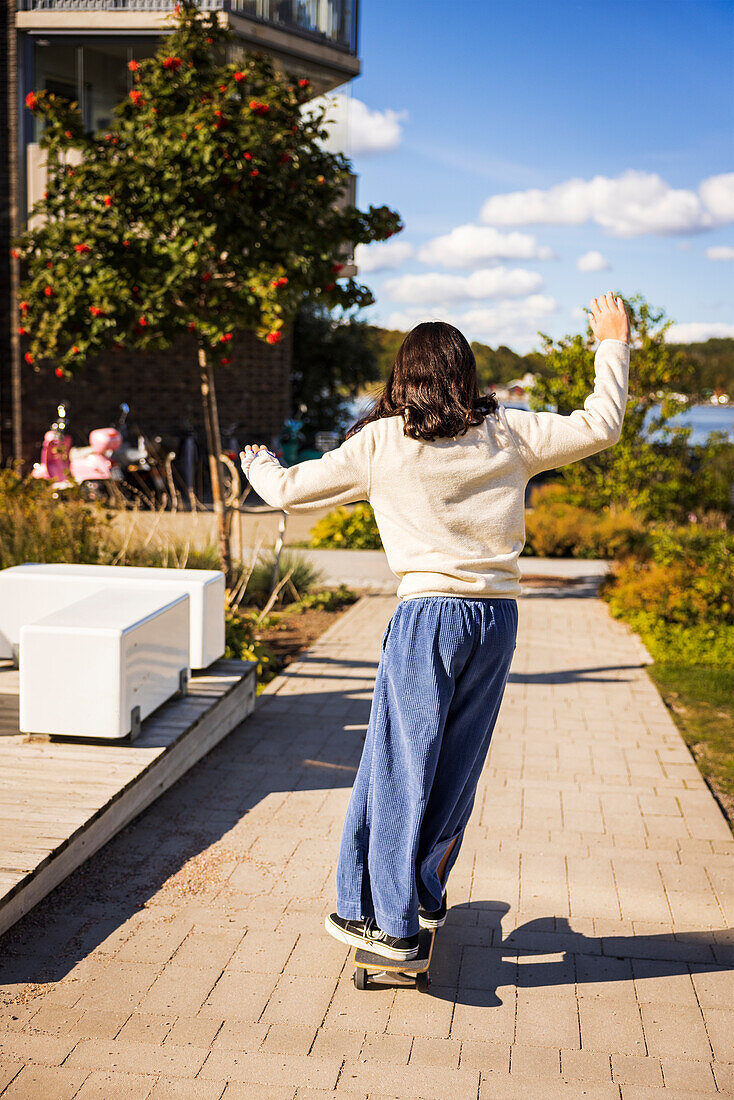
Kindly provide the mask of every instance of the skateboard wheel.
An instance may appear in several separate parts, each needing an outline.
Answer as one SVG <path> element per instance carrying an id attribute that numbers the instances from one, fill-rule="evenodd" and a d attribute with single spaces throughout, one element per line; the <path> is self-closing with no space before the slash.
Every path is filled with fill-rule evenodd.
<path id="1" fill-rule="evenodd" d="M 416 989 L 420 992 L 424 993 L 427 992 L 430 986 L 430 976 L 428 970 L 420 972 L 416 976 Z"/>
<path id="2" fill-rule="evenodd" d="M 355 987 L 359 990 L 366 990 L 368 985 L 368 978 L 366 969 L 362 968 L 356 968 L 353 977 Z"/>

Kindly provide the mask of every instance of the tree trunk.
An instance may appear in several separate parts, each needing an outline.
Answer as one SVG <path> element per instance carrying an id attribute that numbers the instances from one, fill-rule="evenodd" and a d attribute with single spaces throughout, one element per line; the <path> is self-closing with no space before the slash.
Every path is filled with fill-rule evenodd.
<path id="1" fill-rule="evenodd" d="M 227 586 L 231 587 L 232 575 L 231 545 L 230 538 L 230 517 L 226 515 L 223 501 L 220 457 L 221 449 L 221 441 L 217 403 L 212 364 L 205 348 L 199 345 L 198 354 L 200 373 L 200 382 L 209 456 L 209 462 L 214 511 L 217 525 L 217 535 L 221 564 Z"/>

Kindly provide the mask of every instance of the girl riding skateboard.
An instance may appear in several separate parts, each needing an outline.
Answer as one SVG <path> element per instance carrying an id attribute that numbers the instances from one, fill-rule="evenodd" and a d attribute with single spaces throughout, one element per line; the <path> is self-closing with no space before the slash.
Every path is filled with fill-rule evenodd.
<path id="1" fill-rule="evenodd" d="M 264 446 L 248 445 L 241 454 L 242 467 L 258 494 L 269 504 L 294 514 L 366 500 L 372 505 L 390 568 L 399 579 L 398 604 L 384 632 L 367 734 L 342 833 L 337 872 L 337 910 L 325 919 L 326 931 L 343 942 L 396 961 L 409 961 L 419 953 L 419 929 L 436 929 L 446 920 L 446 881 L 459 852 L 503 696 L 516 644 L 520 587 L 519 556 L 525 542 L 524 507 L 526 484 L 537 473 L 585 458 L 618 442 L 624 418 L 628 389 L 629 323 L 623 301 L 609 293 L 591 301 L 589 320 L 597 340 L 594 390 L 571 415 L 504 408 L 493 395 L 480 395 L 474 354 L 464 336 L 450 324 L 437 321 L 419 324 L 405 337 L 386 385 L 371 411 L 352 427 L 341 447 L 286 469 Z"/>

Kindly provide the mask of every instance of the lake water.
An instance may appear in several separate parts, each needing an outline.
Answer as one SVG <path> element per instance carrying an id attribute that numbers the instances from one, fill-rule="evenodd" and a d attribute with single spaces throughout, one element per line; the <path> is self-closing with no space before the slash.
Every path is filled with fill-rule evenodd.
<path id="1" fill-rule="evenodd" d="M 720 405 L 716 406 L 710 405 L 695 405 L 673 418 L 670 422 L 671 426 L 691 427 L 692 431 L 688 441 L 690 445 L 702 444 L 706 442 L 708 434 L 713 431 L 726 431 L 730 441 L 734 442 L 734 405 L 726 406 Z M 660 406 L 654 406 L 654 415 L 658 414 Z"/>

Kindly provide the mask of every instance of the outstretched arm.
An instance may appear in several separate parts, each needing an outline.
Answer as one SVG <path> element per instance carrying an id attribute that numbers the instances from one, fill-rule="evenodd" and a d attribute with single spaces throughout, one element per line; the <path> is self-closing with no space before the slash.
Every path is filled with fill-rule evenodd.
<path id="1" fill-rule="evenodd" d="M 362 429 L 336 449 L 325 453 L 321 458 L 302 462 L 288 468 L 282 467 L 275 456 L 265 448 L 257 445 L 248 445 L 240 455 L 243 470 L 256 491 L 267 503 L 288 513 L 299 513 L 315 511 L 325 506 L 336 506 L 369 499 L 370 479 L 369 433 Z"/>
<path id="2" fill-rule="evenodd" d="M 531 412 L 509 408 L 504 410 L 509 428 L 530 476 L 585 458 L 616 443 L 621 435 L 628 393 L 629 349 L 629 321 L 621 298 L 615 299 L 611 292 L 591 302 L 590 324 L 594 333 L 600 341 L 595 357 L 595 390 L 585 399 L 583 409 L 578 409 L 567 415 L 549 412 Z"/>

